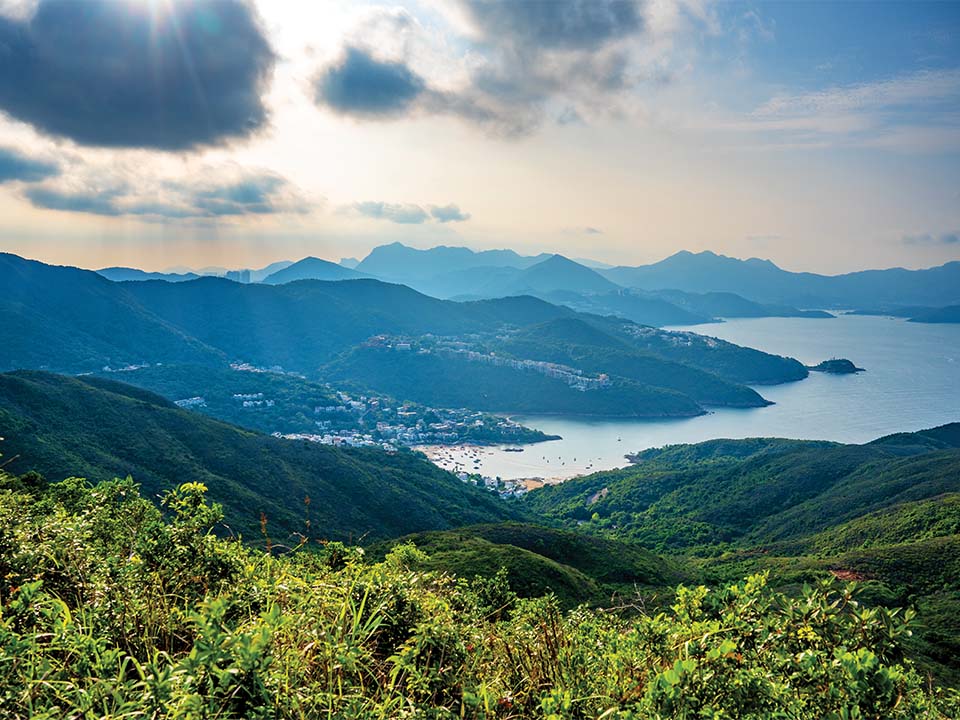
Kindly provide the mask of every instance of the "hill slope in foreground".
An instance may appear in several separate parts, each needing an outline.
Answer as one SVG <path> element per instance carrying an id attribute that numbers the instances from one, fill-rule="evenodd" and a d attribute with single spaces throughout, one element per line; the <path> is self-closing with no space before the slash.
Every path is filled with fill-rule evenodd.
<path id="1" fill-rule="evenodd" d="M 463 524 L 516 518 L 519 514 L 490 494 L 469 486 L 412 453 L 402 451 L 392 455 L 373 449 L 344 450 L 312 443 L 282 440 L 243 429 L 178 408 L 155 394 L 113 381 L 90 378 L 70 378 L 35 370 L 0 374 L 0 422 L 5 438 L 3 446 L 8 471 L 20 473 L 34 469 L 53 481 L 76 475 L 95 482 L 130 475 L 142 486 L 145 497 L 153 498 L 187 480 L 207 485 L 211 498 L 224 505 L 228 526 L 248 538 L 259 537 L 261 512 L 265 515 L 274 539 L 285 542 L 291 532 L 307 532 L 305 522 L 310 519 L 310 535 L 333 540 L 388 538 L 416 531 L 443 529 Z"/>
<path id="2" fill-rule="evenodd" d="M 718 440 L 692 445 L 681 445 L 640 452 L 633 467 L 577 479 L 530 493 L 523 504 L 532 511 L 585 532 L 633 540 L 658 552 L 681 554 L 715 580 L 725 580 L 761 570 L 771 571 L 771 581 L 782 586 L 794 586 L 831 575 L 864 582 L 871 603 L 917 606 L 925 627 L 912 641 L 929 669 L 952 682 L 960 682 L 960 485 L 960 422 L 920 432 L 892 435 L 861 446 L 776 439 Z"/>
<path id="3" fill-rule="evenodd" d="M 851 588 L 835 582 L 789 597 L 770 591 L 761 575 L 710 592 L 706 587 L 678 588 L 674 604 L 664 612 L 579 610 L 563 615 L 553 597 L 519 600 L 498 575 L 469 582 L 423 569 L 429 559 L 412 545 L 399 546 L 377 564 L 360 564 L 356 553 L 335 543 L 313 552 L 306 545 L 279 557 L 210 534 L 220 515 L 196 483 L 186 483 L 163 498 L 166 517 L 128 481 L 111 481 L 92 488 L 71 480 L 44 488 L 32 478 L 14 479 L 0 470 L 0 599 L 0 687 L 4 717 L 201 717 L 234 720 L 257 718 L 543 718 L 547 720 L 718 717 L 759 718 L 951 718 L 960 708 L 960 694 L 933 688 L 901 653 L 913 620 L 909 613 L 857 607 Z"/>

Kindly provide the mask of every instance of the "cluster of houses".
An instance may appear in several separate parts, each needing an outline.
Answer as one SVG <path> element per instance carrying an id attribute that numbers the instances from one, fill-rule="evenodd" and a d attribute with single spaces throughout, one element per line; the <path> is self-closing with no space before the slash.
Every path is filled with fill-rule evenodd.
<path id="1" fill-rule="evenodd" d="M 607 374 L 600 374 L 595 377 L 585 376 L 581 370 L 564 365 L 556 363 L 526 359 L 517 359 L 498 355 L 492 352 L 485 353 L 464 349 L 453 349 L 448 347 L 438 348 L 438 352 L 449 354 L 470 361 L 511 368 L 522 371 L 531 371 L 564 381 L 572 388 L 582 392 L 607 387 L 612 383 Z"/>
<path id="2" fill-rule="evenodd" d="M 498 477 L 494 477 L 484 476 L 473 473 L 460 472 L 455 475 L 463 482 L 474 484 L 496 493 L 501 497 L 505 498 L 514 497 L 520 497 L 528 492 L 528 488 L 523 480 L 507 479 L 505 480 Z"/>
<path id="3" fill-rule="evenodd" d="M 468 341 L 472 339 L 476 340 L 480 336 L 468 336 L 464 338 L 438 338 L 431 335 L 424 336 L 425 344 L 412 342 L 407 338 L 384 335 L 379 335 L 370 338 L 364 345 L 402 352 L 416 352 L 422 354 L 428 354 L 432 352 L 453 356 L 459 359 L 515 369 L 521 371 L 531 371 L 564 381 L 572 388 L 582 392 L 607 387 L 612 383 L 606 374 L 600 374 L 595 377 L 587 376 L 579 369 L 556 363 L 526 359 L 518 359 L 499 355 L 494 352 L 480 352 L 475 349 L 476 344 Z"/>

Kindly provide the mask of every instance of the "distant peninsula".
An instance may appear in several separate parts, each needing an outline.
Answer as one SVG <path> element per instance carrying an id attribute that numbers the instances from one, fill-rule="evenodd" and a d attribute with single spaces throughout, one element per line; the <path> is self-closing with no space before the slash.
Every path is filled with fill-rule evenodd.
<path id="1" fill-rule="evenodd" d="M 866 371 L 862 368 L 856 367 L 852 361 L 842 358 L 832 358 L 834 359 L 825 360 L 814 366 L 807 366 L 810 371 L 822 372 L 832 374 L 853 374 Z"/>

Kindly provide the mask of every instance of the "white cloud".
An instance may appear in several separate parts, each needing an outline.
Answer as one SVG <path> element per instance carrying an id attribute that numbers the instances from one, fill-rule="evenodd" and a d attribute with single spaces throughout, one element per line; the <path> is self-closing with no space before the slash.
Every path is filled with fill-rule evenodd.
<path id="1" fill-rule="evenodd" d="M 757 109 L 753 115 L 761 118 L 778 117 L 813 117 L 827 114 L 836 115 L 852 112 L 863 112 L 892 109 L 914 108 L 920 105 L 928 105 L 960 99 L 960 70 L 942 70 L 938 71 L 921 71 L 881 81 L 836 87 L 814 92 L 778 95 L 772 98 Z"/>

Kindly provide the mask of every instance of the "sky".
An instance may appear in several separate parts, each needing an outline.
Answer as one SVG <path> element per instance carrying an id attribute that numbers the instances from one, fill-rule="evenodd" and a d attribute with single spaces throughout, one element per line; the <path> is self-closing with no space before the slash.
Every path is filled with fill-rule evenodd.
<path id="1" fill-rule="evenodd" d="M 78 267 L 260 267 L 280 259 L 362 257 L 375 245 L 399 241 L 413 246 L 460 245 L 480 249 L 509 247 L 529 255 L 546 251 L 628 266 L 654 262 L 682 249 L 770 259 L 786 269 L 832 273 L 893 266 L 920 268 L 960 259 L 960 2 L 713 2 L 709 0 L 425 0 L 391 3 L 327 0 L 0 0 L 0 251 Z"/>

